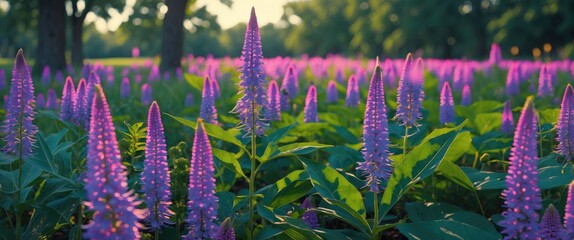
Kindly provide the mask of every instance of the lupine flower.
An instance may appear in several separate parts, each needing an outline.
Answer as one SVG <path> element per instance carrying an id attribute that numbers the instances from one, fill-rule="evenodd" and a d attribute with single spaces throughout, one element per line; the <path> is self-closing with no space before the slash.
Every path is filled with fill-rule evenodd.
<path id="1" fill-rule="evenodd" d="M 85 125 L 85 121 L 89 121 L 89 115 L 87 114 L 85 109 L 88 108 L 87 97 L 86 90 L 87 92 L 87 85 L 85 79 L 82 78 L 78 84 L 78 86 L 76 92 L 76 102 L 74 108 L 74 122 L 79 125 L 84 127 L 84 129 L 88 129 L 89 125 Z"/>
<path id="2" fill-rule="evenodd" d="M 269 120 L 280 120 L 281 118 L 281 96 L 279 90 L 279 89 L 275 80 L 272 80 L 269 85 L 268 88 L 267 94 L 269 98 L 268 101 L 268 108 L 266 111 L 266 118 Z"/>
<path id="3" fill-rule="evenodd" d="M 130 94 L 130 86 L 131 86 L 129 78 L 125 77 L 122 80 L 120 89 L 121 93 L 120 95 L 121 99 L 125 99 L 129 98 Z"/>
<path id="4" fill-rule="evenodd" d="M 113 85 L 113 84 L 115 80 L 115 78 L 113 74 L 108 74 L 106 79 L 107 81 L 107 85 Z M 137 77 L 139 75 L 140 77 L 141 79 L 141 75 L 140 76 L 139 74 L 135 76 Z"/>
<path id="5" fill-rule="evenodd" d="M 121 162 L 121 158 L 114 127 L 105 94 L 99 84 L 94 87 L 96 92 L 91 107 L 91 113 L 92 117 L 90 123 L 87 148 L 87 173 L 85 189 L 88 194 L 88 200 L 85 204 L 94 212 L 93 219 L 86 227 L 85 236 L 90 239 L 137 239 L 141 237 L 139 231 L 141 224 L 137 222 L 145 216 L 145 211 L 136 208 L 140 203 L 132 191 L 128 191 L 127 184 L 127 175 L 125 167 Z"/>
<path id="6" fill-rule="evenodd" d="M 507 74 L 506 85 L 506 94 L 509 96 L 517 95 L 520 91 L 519 87 L 520 83 L 519 74 L 520 69 L 516 63 L 513 63 L 510 68 Z"/>
<path id="7" fill-rule="evenodd" d="M 393 63 L 392 60 L 387 58 L 384 62 L 383 65 L 383 74 L 385 82 L 386 83 L 384 83 L 387 88 L 393 88 L 393 90 L 396 86 L 397 72 Z"/>
<path id="8" fill-rule="evenodd" d="M 65 79 L 63 74 L 61 70 L 57 70 L 55 74 L 55 78 L 58 83 L 64 83 L 64 81 Z"/>
<path id="9" fill-rule="evenodd" d="M 193 95 L 192 93 L 188 93 L 186 96 L 185 103 L 185 107 L 191 107 L 193 104 Z"/>
<path id="10" fill-rule="evenodd" d="M 211 82 L 212 81 L 207 74 L 204 78 L 204 83 L 202 91 L 202 100 L 200 108 L 200 118 L 204 119 L 208 123 L 214 124 L 218 124 L 217 110 L 215 106 L 215 102 L 214 95 Z"/>
<path id="11" fill-rule="evenodd" d="M 326 100 L 327 103 L 335 103 L 337 102 L 339 97 L 337 87 L 335 81 L 331 80 L 330 80 L 327 87 L 326 94 L 327 99 Z"/>
<path id="12" fill-rule="evenodd" d="M 204 127 L 203 119 L 199 118 L 197 124 L 192 151 L 190 170 L 188 201 L 188 216 L 186 221 L 189 227 L 189 232 L 183 239 L 207 239 L 214 238 L 217 227 L 215 223 L 217 215 L 217 205 L 218 199 L 215 195 L 215 182 L 214 175 L 213 157 L 210 143 Z"/>
<path id="13" fill-rule="evenodd" d="M 81 78 L 86 79 L 88 79 L 88 83 L 89 81 L 89 77 L 92 70 L 92 68 L 90 64 L 86 64 L 82 66 L 81 73 Z"/>
<path id="14" fill-rule="evenodd" d="M 151 224 L 151 230 L 158 230 L 167 223 L 169 223 L 169 219 L 173 213 L 169 208 L 171 203 L 170 176 L 168 173 L 166 145 L 163 125 L 161 119 L 161 115 L 159 107 L 155 101 L 151 105 L 148 114 L 148 120 L 145 152 L 144 169 L 142 175 L 142 188 L 147 206 L 150 212 L 147 219 Z"/>
<path id="15" fill-rule="evenodd" d="M 67 64 L 66 67 L 66 71 L 68 75 L 75 75 L 75 70 L 72 64 Z"/>
<path id="16" fill-rule="evenodd" d="M 43 85 L 45 86 L 49 86 L 51 83 L 51 71 L 49 66 L 47 64 L 43 69 L 41 79 Z"/>
<path id="17" fill-rule="evenodd" d="M 500 63 L 502 59 L 502 56 L 500 46 L 496 43 L 492 43 L 489 58 L 489 63 L 493 65 L 496 64 Z"/>
<path id="18" fill-rule="evenodd" d="M 335 78 L 336 81 L 342 84 L 343 82 L 344 84 L 345 78 L 345 74 L 342 68 L 341 67 L 337 67 L 336 69 Z"/>
<path id="19" fill-rule="evenodd" d="M 355 75 L 351 75 L 350 79 L 348 81 L 346 96 L 346 106 L 351 107 L 358 107 L 360 101 L 359 90 L 359 85 Z"/>
<path id="20" fill-rule="evenodd" d="M 320 227 L 318 218 L 316 212 L 310 209 L 314 208 L 313 204 L 310 198 L 310 197 L 305 198 L 305 199 L 301 205 L 301 208 L 306 209 L 306 210 L 301 217 L 306 224 L 310 227 L 314 229 Z"/>
<path id="21" fill-rule="evenodd" d="M 502 195 L 505 200 L 504 205 L 507 209 L 502 213 L 503 219 L 499 224 L 505 228 L 502 232 L 506 236 L 505 239 L 535 239 L 538 235 L 538 231 L 539 227 L 538 222 L 539 216 L 537 212 L 541 209 L 541 197 L 540 190 L 538 186 L 538 172 L 537 168 L 538 160 L 538 131 L 537 119 L 531 96 L 526 101 L 523 109 L 515 132 L 513 146 L 511 150 L 510 164 L 506 178 L 506 187 L 503 191 Z"/>
<path id="22" fill-rule="evenodd" d="M 381 69 L 377 63 L 375 70 L 371 79 L 366 104 L 364 125 L 363 132 L 363 136 L 364 146 L 362 152 L 364 161 L 359 163 L 357 169 L 362 170 L 366 176 L 367 184 L 371 192 L 378 192 L 385 189 L 380 187 L 380 183 L 386 184 L 393 170 L 390 162 L 388 149 L 389 143 L 388 125 L 387 121 L 386 106 L 384 96 L 383 78 Z"/>
<path id="23" fill-rule="evenodd" d="M 176 75 L 178 80 L 182 80 L 184 79 L 183 72 L 181 68 L 182 67 L 177 67 L 175 71 L 176 71 Z"/>
<path id="24" fill-rule="evenodd" d="M 574 90 L 569 83 L 566 88 L 564 93 L 558 120 L 557 129 L 558 152 L 566 157 L 567 160 L 570 160 L 574 155 Z"/>
<path id="25" fill-rule="evenodd" d="M 86 105 L 84 109 L 85 111 L 86 121 L 84 126 L 88 127 L 89 125 L 90 127 L 90 116 L 91 118 L 90 111 L 91 111 L 90 107 L 94 97 L 95 91 L 94 92 L 95 85 L 96 85 L 100 84 L 100 80 L 99 76 L 92 71 L 91 71 L 88 78 L 85 92 L 86 96 Z"/>
<path id="26" fill-rule="evenodd" d="M 540 71 L 539 79 L 538 84 L 538 89 L 537 96 L 548 96 L 552 95 L 553 90 L 552 83 L 551 75 L 547 73 L 547 66 L 543 65 Z"/>
<path id="27" fill-rule="evenodd" d="M 288 67 L 281 85 L 281 91 L 287 92 L 286 93 L 288 97 L 288 98 L 292 100 L 297 96 L 299 88 L 299 83 L 297 75 L 293 65 L 291 65 Z"/>
<path id="28" fill-rule="evenodd" d="M 236 239 L 234 230 L 233 225 L 230 218 L 228 216 L 223 222 L 219 228 L 216 235 L 214 239 L 217 240 L 234 240 Z"/>
<path id="29" fill-rule="evenodd" d="M 28 66 L 23 55 L 22 49 L 20 49 L 16 56 L 13 70 L 9 96 L 6 105 L 6 117 L 1 126 L 2 131 L 5 135 L 3 139 L 6 144 L 2 149 L 3 152 L 16 155 L 25 156 L 32 154 L 32 149 L 35 142 L 35 137 L 37 129 L 33 122 L 35 115 L 34 106 L 35 102 L 34 95 L 34 87 Z"/>
<path id="30" fill-rule="evenodd" d="M 502 120 L 501 131 L 506 134 L 512 134 L 514 131 L 514 122 L 511 108 L 510 103 L 509 101 L 506 101 L 504 105 L 504 108 L 502 116 Z"/>
<path id="31" fill-rule="evenodd" d="M 232 111 L 239 114 L 240 124 L 245 127 L 248 135 L 254 134 L 259 135 L 263 135 L 263 128 L 267 125 L 263 122 L 262 115 L 262 109 L 267 108 L 267 98 L 264 86 L 266 82 L 264 73 L 261 40 L 256 15 L 253 7 L 246 31 L 244 44 L 241 58 L 243 65 L 240 70 L 241 73 L 239 86 L 243 95 L 235 107 Z"/>
<path id="32" fill-rule="evenodd" d="M 566 239 L 565 230 L 562 224 L 561 217 L 559 213 L 551 203 L 546 209 L 544 214 L 540 223 L 540 227 L 539 238 L 546 240 L 557 240 Z"/>
<path id="33" fill-rule="evenodd" d="M 308 91 L 306 98 L 304 110 L 304 122 L 307 123 L 314 122 L 318 122 L 317 102 L 317 98 L 316 87 L 313 85 L 311 85 Z"/>
<path id="34" fill-rule="evenodd" d="M 568 193 L 566 205 L 565 209 L 564 224 L 566 231 L 567 237 L 570 239 L 574 239 L 574 181 L 573 181 L 569 184 L 568 189 Z"/>
<path id="35" fill-rule="evenodd" d="M 141 92 L 141 103 L 145 105 L 147 105 L 151 103 L 152 99 L 152 90 L 151 86 L 147 83 L 145 83 L 142 85 Z"/>
<path id="36" fill-rule="evenodd" d="M 140 49 L 137 47 L 133 47 L 132 50 L 132 57 L 135 58 L 139 57 L 140 55 Z"/>
<path id="37" fill-rule="evenodd" d="M 73 80 L 69 77 L 68 77 L 65 82 L 62 94 L 61 108 L 60 111 L 60 118 L 65 121 L 69 121 L 73 120 L 74 116 L 74 107 L 76 103 L 76 92 Z"/>
<path id="38" fill-rule="evenodd" d="M 462 93 L 461 105 L 466 106 L 470 105 L 472 102 L 471 92 L 470 87 L 467 83 L 463 88 Z"/>
<path id="39" fill-rule="evenodd" d="M 355 75 L 357 78 L 357 82 L 358 80 L 359 85 L 363 85 L 367 83 L 367 76 L 366 72 L 362 67 L 358 67 L 356 71 Z"/>
<path id="40" fill-rule="evenodd" d="M 57 110 L 59 106 L 58 101 L 58 99 L 56 93 L 54 89 L 48 89 L 47 96 L 46 104 L 46 108 L 54 110 Z"/>
<path id="41" fill-rule="evenodd" d="M 445 81 L 442 88 L 440 98 L 440 108 L 439 115 L 440 123 L 443 124 L 449 123 L 454 121 L 455 115 L 453 99 L 452 95 L 452 91 L 451 89 L 448 81 Z"/>
<path id="42" fill-rule="evenodd" d="M 46 108 L 46 104 L 45 97 L 43 93 L 38 93 L 36 97 L 37 101 L 36 102 L 36 108 L 38 109 L 42 109 Z"/>
<path id="43" fill-rule="evenodd" d="M 403 71 L 399 83 L 397 98 L 397 112 L 394 119 L 398 120 L 401 125 L 410 126 L 408 127 L 417 125 L 416 121 L 421 118 L 421 114 L 420 110 L 424 96 L 423 88 L 422 67 L 422 63 L 419 57 L 414 65 L 412 63 L 412 57 L 409 52 L 403 66 Z"/>
<path id="44" fill-rule="evenodd" d="M 212 87 L 211 85 L 212 92 L 213 90 L 213 95 L 214 99 L 219 99 L 220 97 L 220 88 L 217 79 L 210 77 L 211 81 L 210 80 Z"/>
<path id="45" fill-rule="evenodd" d="M 1 91 L 6 88 L 6 77 L 4 69 L 0 69 L 0 91 Z"/>

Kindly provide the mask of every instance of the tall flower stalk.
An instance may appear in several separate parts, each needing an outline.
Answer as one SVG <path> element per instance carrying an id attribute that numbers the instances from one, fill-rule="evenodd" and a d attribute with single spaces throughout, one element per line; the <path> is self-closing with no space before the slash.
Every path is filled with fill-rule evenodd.
<path id="1" fill-rule="evenodd" d="M 567 237 L 570 239 L 574 239 L 574 181 L 573 181 L 569 184 L 568 188 L 568 192 L 566 205 L 565 209 L 564 224 L 566 231 Z"/>
<path id="2" fill-rule="evenodd" d="M 95 93 L 91 109 L 91 119 L 90 123 L 87 148 L 87 173 L 85 189 L 88 194 L 88 202 L 85 203 L 88 208 L 94 211 L 93 219 L 86 227 L 86 237 L 90 239 L 137 239 L 141 237 L 139 230 L 142 226 L 138 221 L 144 218 L 146 212 L 136 208 L 140 203 L 132 191 L 128 191 L 126 168 L 122 164 L 114 127 L 106 97 L 101 87 L 98 83 L 94 88 Z"/>
<path id="3" fill-rule="evenodd" d="M 506 101 L 504 105 L 504 107 L 502 115 L 502 120 L 501 131 L 504 133 L 509 135 L 513 133 L 514 129 L 514 119 L 512 114 L 512 110 L 510 105 L 510 101 Z"/>
<path id="4" fill-rule="evenodd" d="M 538 185 L 538 172 L 537 168 L 538 160 L 538 138 L 537 119 L 531 96 L 526 101 L 523 109 L 515 132 L 513 146 L 511 150 L 510 165 L 508 169 L 508 174 L 506 178 L 506 187 L 503 192 L 502 195 L 505 200 L 504 205 L 507 209 L 502 213 L 503 219 L 499 224 L 505 228 L 502 232 L 505 236 L 505 239 L 535 239 L 538 235 L 539 223 L 538 225 L 539 214 L 536 212 L 542 208 L 541 194 Z"/>
<path id="5" fill-rule="evenodd" d="M 256 164 L 256 136 L 263 136 L 263 130 L 266 125 L 263 118 L 262 110 L 267 108 L 267 98 L 264 85 L 266 84 L 264 72 L 261 40 L 257 20 L 254 7 L 252 8 L 250 18 L 246 30 L 244 44 L 241 59 L 243 64 L 240 70 L 240 90 L 243 94 L 232 112 L 239 113 L 240 125 L 244 127 L 247 133 L 246 135 L 251 137 L 251 171 L 249 179 L 249 193 L 248 197 L 249 219 L 249 226 L 247 227 L 248 239 L 253 239 L 253 230 L 255 226 L 254 217 L 254 206 L 253 202 L 255 188 L 254 183 L 257 171 Z"/>
<path id="6" fill-rule="evenodd" d="M 68 77 L 65 82 L 62 94 L 61 108 L 60 111 L 60 118 L 65 121 L 70 121 L 73 119 L 74 113 L 74 108 L 76 100 L 76 92 L 75 88 L 74 83 L 71 78 L 72 77 Z"/>
<path id="7" fill-rule="evenodd" d="M 403 139 L 403 154 L 407 154 L 408 148 L 407 144 L 409 128 L 414 126 L 418 126 L 417 120 L 421 118 L 421 113 L 420 109 L 422 105 L 422 101 L 424 97 L 423 86 L 423 78 L 422 61 L 419 57 L 413 65 L 412 60 L 412 55 L 409 53 L 406 58 L 403 67 L 403 69 L 399 83 L 397 98 L 397 112 L 394 118 L 400 124 L 405 126 L 405 133 Z"/>
<path id="8" fill-rule="evenodd" d="M 351 75 L 348 81 L 347 88 L 346 97 L 345 102 L 347 107 L 355 108 L 359 106 L 360 101 L 359 90 L 359 86 L 358 81 L 355 75 Z"/>
<path id="9" fill-rule="evenodd" d="M 89 112 L 86 112 L 85 108 L 88 108 L 87 97 L 86 90 L 87 92 L 87 85 L 86 80 L 82 78 L 78 84 L 78 86 L 76 92 L 76 99 L 74 107 L 74 116 L 73 121 L 78 125 L 84 128 L 84 129 L 88 129 L 89 125 L 84 124 L 88 121 L 89 117 Z"/>
<path id="10" fill-rule="evenodd" d="M 311 85 L 308 91 L 306 98 L 304 110 L 304 122 L 307 123 L 313 122 L 317 122 L 319 121 L 318 117 L 317 106 L 317 94 L 315 85 Z"/>
<path id="11" fill-rule="evenodd" d="M 440 101 L 439 118 L 441 124 L 445 124 L 451 122 L 453 122 L 455 117 L 455 113 L 453 100 L 452 91 L 451 89 L 448 81 L 445 81 L 442 88 L 440 97 Z"/>
<path id="12" fill-rule="evenodd" d="M 18 207 L 23 199 L 20 198 L 22 187 L 22 167 L 24 158 L 32 154 L 37 127 L 33 122 L 35 115 L 34 106 L 35 102 L 34 95 L 34 87 L 29 68 L 23 55 L 22 49 L 20 49 L 16 56 L 13 70 L 9 96 L 7 101 L 6 110 L 6 118 L 2 124 L 2 131 L 6 134 L 3 139 L 7 145 L 2 148 L 2 151 L 8 154 L 17 156 L 19 165 L 18 172 L 17 189 L 14 203 L 16 218 L 16 239 L 19 240 L 21 237 L 22 212 Z"/>
<path id="13" fill-rule="evenodd" d="M 558 120 L 557 129 L 558 152 L 566 157 L 567 160 L 571 160 L 574 155 L 574 89 L 569 83 L 566 88 L 564 93 Z"/>
<path id="14" fill-rule="evenodd" d="M 207 123 L 214 124 L 218 124 L 217 110 L 215 106 L 215 98 L 214 94 L 212 81 L 208 75 L 205 75 L 204 79 L 204 83 L 202 91 L 202 100 L 200 108 L 200 118 L 204 119 Z"/>
<path id="15" fill-rule="evenodd" d="M 268 88 L 267 92 L 269 100 L 268 108 L 266 111 L 266 118 L 269 120 L 281 120 L 281 97 L 278 86 L 275 80 L 272 80 L 269 85 Z"/>
<path id="16" fill-rule="evenodd" d="M 540 230 L 539 234 L 541 239 L 550 240 L 556 240 L 567 239 L 565 234 L 565 230 L 562 224 L 561 217 L 559 213 L 551 203 L 546 209 L 540 223 Z"/>

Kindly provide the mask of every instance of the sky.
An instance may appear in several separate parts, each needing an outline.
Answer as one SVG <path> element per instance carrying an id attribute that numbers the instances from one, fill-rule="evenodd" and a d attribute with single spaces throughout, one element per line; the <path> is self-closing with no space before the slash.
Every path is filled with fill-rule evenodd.
<path id="1" fill-rule="evenodd" d="M 217 0 L 197 0 L 195 5 L 197 9 L 207 5 L 207 10 L 211 13 L 218 16 L 218 22 L 223 29 L 227 29 L 232 27 L 241 22 L 246 23 L 249 19 L 251 7 L 255 7 L 259 26 L 265 25 L 269 23 L 278 23 L 283 13 L 283 5 L 288 2 L 297 0 L 234 0 L 231 9 Z M 89 13 L 86 17 L 85 23 L 88 24 L 94 22 L 96 29 L 101 32 L 116 31 L 122 23 L 128 21 L 130 16 L 134 11 L 133 6 L 136 0 L 127 0 L 124 10 L 120 13 L 114 9 L 110 12 L 111 18 L 107 21 L 98 17 L 94 13 Z M 161 12 L 165 12 L 169 9 L 165 5 L 160 8 Z M 80 0 L 79 9 L 82 9 L 83 0 Z M 67 6 L 70 12 L 72 6 Z"/>

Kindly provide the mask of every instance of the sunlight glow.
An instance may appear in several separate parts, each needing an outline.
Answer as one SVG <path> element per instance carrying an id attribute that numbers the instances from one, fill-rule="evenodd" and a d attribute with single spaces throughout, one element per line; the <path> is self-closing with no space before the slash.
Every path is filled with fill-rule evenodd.
<path id="1" fill-rule="evenodd" d="M 196 4 L 197 8 L 207 5 L 207 10 L 211 13 L 218 16 L 218 22 L 223 29 L 227 29 L 232 27 L 241 22 L 246 23 L 249 18 L 249 14 L 252 6 L 255 7 L 257 15 L 258 22 L 261 27 L 269 23 L 278 23 L 283 13 L 283 5 L 294 0 L 260 0 L 238 1 L 233 2 L 232 8 L 229 8 L 218 1 L 212 0 L 198 0 Z"/>

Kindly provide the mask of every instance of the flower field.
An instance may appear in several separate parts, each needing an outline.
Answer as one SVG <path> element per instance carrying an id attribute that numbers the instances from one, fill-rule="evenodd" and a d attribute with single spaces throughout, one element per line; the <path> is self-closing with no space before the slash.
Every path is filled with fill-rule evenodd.
<path id="1" fill-rule="evenodd" d="M 253 9 L 245 34 L 242 58 L 217 58 L 188 55 L 182 59 L 183 67 L 173 71 L 161 72 L 154 59 L 140 58 L 138 49 L 134 47 L 132 59 L 91 61 L 80 69 L 52 72 L 47 66 L 39 76 L 31 75 L 26 59 L 26 49 L 19 51 L 14 61 L 0 69 L 1 138 L 0 171 L 0 239 L 409 239 L 574 239 L 574 91 L 570 85 L 574 77 L 574 61 L 546 59 L 537 61 L 503 59 L 499 45 L 492 44 L 490 58 L 485 60 L 424 58 L 414 53 L 399 59 L 346 58 L 340 55 L 265 58 L 256 17 Z"/>

